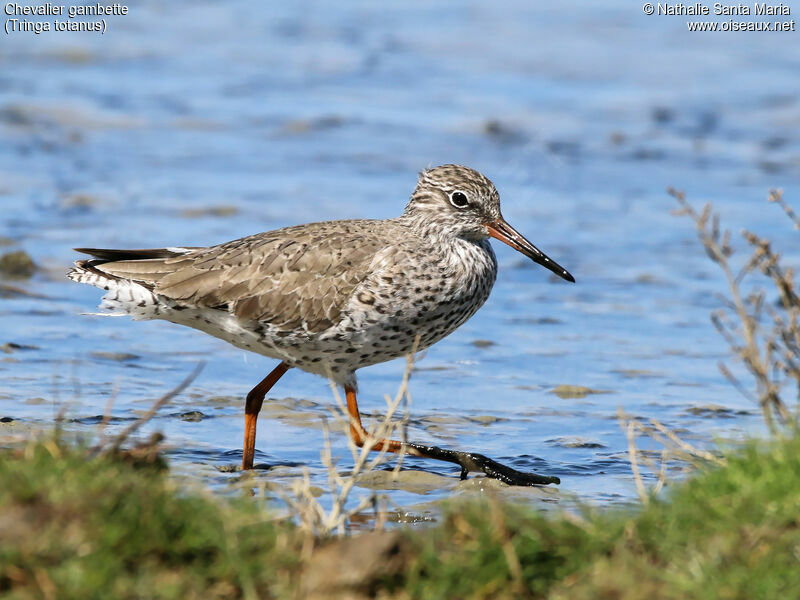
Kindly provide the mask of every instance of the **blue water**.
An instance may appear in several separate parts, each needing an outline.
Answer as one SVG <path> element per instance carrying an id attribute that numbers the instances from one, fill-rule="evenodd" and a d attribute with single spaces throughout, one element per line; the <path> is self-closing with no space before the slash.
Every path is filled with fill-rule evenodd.
<path id="1" fill-rule="evenodd" d="M 243 396 L 275 363 L 179 326 L 79 315 L 94 311 L 100 294 L 63 278 L 77 246 L 116 247 L 207 245 L 286 225 L 317 220 L 399 215 L 422 167 L 450 162 L 476 167 L 496 182 L 507 220 L 576 276 L 576 285 L 564 283 L 506 247 L 496 247 L 501 269 L 492 297 L 472 320 L 428 352 L 413 375 L 410 438 L 479 452 L 563 478 L 551 501 L 571 497 L 606 506 L 636 497 L 617 409 L 680 429 L 693 444 L 763 432 L 758 409 L 732 389 L 716 367 L 729 353 L 708 319 L 726 289 L 722 276 L 702 252 L 689 219 L 676 217 L 666 186 L 684 189 L 696 207 L 711 201 L 734 233 L 745 227 L 769 236 L 790 262 L 800 257 L 788 219 L 765 201 L 769 188 L 781 187 L 792 202 L 800 180 L 799 46 L 796 33 L 688 33 L 684 17 L 646 17 L 638 5 L 620 1 L 599 6 L 464 2 L 254 4 L 175 1 L 134 3 L 127 16 L 109 17 L 107 33 L 13 33 L 0 41 L 0 234 L 9 243 L 0 252 L 24 249 L 41 268 L 31 280 L 11 283 L 41 297 L 0 297 L 0 341 L 35 346 L 0 356 L 0 416 L 11 416 L 19 427 L 48 427 L 62 410 L 77 431 L 93 432 L 111 394 L 119 428 L 184 378 L 199 360 L 207 363 L 200 377 L 147 427 L 165 432 L 175 470 L 223 492 L 239 477 L 215 469 L 240 461 Z M 285 484 L 307 467 L 315 486 L 328 484 L 319 451 L 324 442 L 320 425 L 333 399 L 326 381 L 291 370 L 273 391 L 275 410 L 260 419 L 257 461 L 288 466 L 258 473 L 256 480 Z M 405 364 L 400 360 L 359 371 L 362 411 L 379 413 L 399 382 Z M 453 479 L 422 494 L 402 489 L 386 492 L 397 506 L 414 507 L 463 493 Z M 562 400 L 551 391 L 564 383 L 609 392 Z M 332 442 L 343 471 L 351 462 L 344 437 L 335 430 Z M 455 478 L 451 466 L 408 460 L 413 467 Z M 716 416 L 697 416 L 687 410 L 709 404 L 731 409 Z M 206 417 L 196 422 L 182 421 L 180 413 L 197 410 Z M 103 353 L 129 353 L 124 361 Z"/>

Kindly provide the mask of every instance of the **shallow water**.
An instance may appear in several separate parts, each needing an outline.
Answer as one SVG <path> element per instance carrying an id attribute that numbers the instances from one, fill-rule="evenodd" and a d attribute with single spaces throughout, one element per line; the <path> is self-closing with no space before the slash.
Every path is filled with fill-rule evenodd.
<path id="1" fill-rule="evenodd" d="M 629 502 L 636 496 L 616 408 L 678 428 L 693 443 L 762 432 L 758 410 L 733 390 L 716 368 L 728 351 L 708 320 L 725 283 L 700 248 L 689 220 L 669 214 L 677 205 L 664 191 L 669 184 L 685 190 L 696 207 L 711 200 L 734 232 L 745 226 L 770 237 L 789 259 L 798 259 L 796 236 L 778 208 L 764 202 L 769 187 L 783 187 L 790 202 L 800 177 L 800 106 L 797 84 L 800 50 L 795 33 L 689 33 L 680 17 L 646 17 L 639 6 L 619 1 L 600 7 L 535 7 L 523 2 L 506 2 L 502 11 L 480 2 L 329 5 L 321 2 L 287 3 L 256 11 L 243 2 L 142 2 L 109 22 L 107 34 L 13 34 L 0 47 L 0 233 L 9 250 L 25 249 L 41 268 L 31 280 L 8 281 L 34 296 L 6 292 L 0 300 L 0 342 L 29 346 L 0 355 L 0 416 L 12 417 L 3 436 L 49 426 L 63 410 L 77 431 L 94 431 L 111 395 L 117 430 L 184 378 L 199 360 L 207 361 L 203 374 L 147 427 L 165 432 L 176 470 L 224 492 L 239 476 L 218 469 L 240 461 L 243 396 L 275 363 L 168 323 L 80 316 L 95 311 L 100 291 L 64 279 L 75 246 L 134 247 L 211 244 L 294 223 L 339 218 L 385 218 L 401 212 L 420 168 L 446 162 L 465 163 L 491 176 L 502 196 L 505 218 L 577 277 L 575 286 L 558 280 L 506 247 L 496 247 L 501 269 L 492 297 L 473 319 L 428 352 L 413 375 L 410 439 L 483 452 L 501 461 L 561 477 L 558 490 L 504 490 L 510 496 L 544 506 L 574 497 L 599 505 Z M 307 466 L 314 486 L 328 485 L 319 452 L 332 395 L 325 380 L 291 370 L 275 389 L 260 418 L 257 462 L 278 466 L 245 483 L 287 484 Z M 427 516 L 436 500 L 467 494 L 485 481 L 458 482 L 456 468 L 407 458 L 408 471 L 397 484 L 379 474 L 356 491 L 383 488 L 399 510 Z M 399 384 L 405 363 L 400 360 L 359 371 L 362 411 L 379 413 Z M 564 398 L 553 392 L 560 385 L 586 386 L 606 393 Z M 343 470 L 351 463 L 344 437 L 335 428 L 331 442 Z M 716 404 L 729 410 L 695 410 Z"/>

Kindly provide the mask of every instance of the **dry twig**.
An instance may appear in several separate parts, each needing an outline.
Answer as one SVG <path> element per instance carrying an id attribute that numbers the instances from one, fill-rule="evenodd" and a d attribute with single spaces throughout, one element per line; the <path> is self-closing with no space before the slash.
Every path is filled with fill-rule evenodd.
<path id="1" fill-rule="evenodd" d="M 730 288 L 730 300 L 724 302 L 726 308 L 712 313 L 712 323 L 729 345 L 734 355 L 740 359 L 753 377 L 755 393 L 751 393 L 726 365 L 720 364 L 720 371 L 744 396 L 758 402 L 767 425 L 773 433 L 782 425 L 797 426 L 796 422 L 780 394 L 786 384 L 793 381 L 800 396 L 800 303 L 791 268 L 781 266 L 780 256 L 772 251 L 769 241 L 749 231 L 743 231 L 742 235 L 752 248 L 751 254 L 736 274 L 730 260 L 733 253 L 729 232 L 720 233 L 719 220 L 708 203 L 699 214 L 686 200 L 684 192 L 668 189 L 682 207 L 678 214 L 687 215 L 694 221 L 698 235 L 707 254 L 723 271 Z M 779 296 L 781 310 L 774 309 L 766 298 L 766 292 L 755 282 L 746 281 L 753 291 L 746 295 L 742 290 L 745 281 L 759 271 L 771 281 Z M 784 200 L 781 191 L 771 191 L 768 200 L 780 205 L 797 227 L 800 223 L 797 216 Z M 771 319 L 771 327 L 767 327 L 765 315 Z"/>
<path id="2" fill-rule="evenodd" d="M 377 509 L 382 500 L 375 492 L 362 497 L 353 508 L 346 507 L 349 496 L 360 477 L 378 468 L 387 461 L 384 447 L 371 458 L 372 452 L 383 440 L 399 435 L 401 442 L 405 443 L 410 399 L 408 384 L 413 367 L 417 344 L 408 356 L 403 378 L 394 399 L 386 395 L 387 408 L 382 418 L 366 429 L 366 437 L 362 446 L 357 446 L 349 435 L 350 425 L 357 425 L 355 418 L 351 417 L 335 383 L 331 379 L 331 387 L 335 401 L 333 416 L 335 421 L 341 423 L 346 434 L 354 463 L 352 468 L 344 475 L 337 470 L 337 463 L 332 454 L 330 435 L 327 421 L 323 424 L 324 444 L 321 454 L 321 461 L 327 470 L 329 493 L 333 505 L 327 511 L 313 494 L 308 469 L 304 469 L 302 478 L 294 482 L 291 495 L 284 498 L 293 514 L 297 516 L 300 526 L 307 534 L 306 553 L 311 551 L 315 539 L 335 534 L 343 535 L 347 524 L 353 516 L 371 507 L 378 513 L 385 512 Z M 397 465 L 394 470 L 395 477 L 406 453 L 402 452 L 397 455 Z M 402 405 L 405 414 L 396 422 L 395 416 Z M 380 520 L 376 520 L 376 527 L 380 527 Z"/>
<path id="3" fill-rule="evenodd" d="M 628 454 L 638 494 L 643 504 L 647 504 L 650 498 L 658 494 L 667 482 L 667 467 L 688 463 L 709 463 L 725 465 L 724 459 L 708 451 L 698 448 L 679 438 L 677 434 L 655 419 L 649 419 L 648 425 L 623 412 L 620 406 L 617 413 L 620 426 L 626 433 L 628 441 Z M 637 435 L 645 436 L 663 447 L 660 453 L 658 463 L 637 448 L 636 443 Z M 656 477 L 656 482 L 651 490 L 647 490 L 642 472 L 642 464 Z"/>
<path id="4" fill-rule="evenodd" d="M 193 370 L 180 384 L 162 396 L 152 405 L 148 411 L 118 434 L 109 440 L 104 439 L 90 450 L 90 455 L 106 453 L 112 453 L 118 451 L 125 442 L 142 426 L 154 417 L 157 412 L 173 398 L 180 393 L 190 385 L 203 369 L 205 363 L 200 362 Z"/>

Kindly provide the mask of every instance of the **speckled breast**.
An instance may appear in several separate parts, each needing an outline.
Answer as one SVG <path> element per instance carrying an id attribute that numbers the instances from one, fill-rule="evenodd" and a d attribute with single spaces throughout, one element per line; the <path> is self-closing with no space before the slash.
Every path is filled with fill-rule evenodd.
<path id="1" fill-rule="evenodd" d="M 435 251 L 414 253 L 413 257 L 403 258 L 374 273 L 354 293 L 341 322 L 310 343 L 303 344 L 301 351 L 291 362 L 303 369 L 324 374 L 325 365 L 330 366 L 334 376 L 354 371 L 359 368 L 397 358 L 411 352 L 419 335 L 418 349 L 424 349 L 449 334 L 471 317 L 487 299 L 496 278 L 497 268 L 496 258 L 488 241 L 472 242 L 457 240 L 445 246 L 438 244 Z"/>

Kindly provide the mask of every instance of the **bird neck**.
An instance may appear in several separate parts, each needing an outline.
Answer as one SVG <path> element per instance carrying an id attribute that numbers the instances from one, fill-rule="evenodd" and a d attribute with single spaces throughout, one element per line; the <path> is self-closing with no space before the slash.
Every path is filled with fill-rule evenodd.
<path id="1" fill-rule="evenodd" d="M 496 269 L 496 259 L 488 238 L 472 239 L 463 236 L 456 226 L 448 227 L 446 222 L 434 219 L 423 211 L 408 211 L 394 220 L 408 229 L 417 237 L 422 239 L 449 265 L 454 268 L 468 259 L 484 265 L 490 269 Z"/>
<path id="2" fill-rule="evenodd" d="M 453 239 L 458 237 L 458 233 L 454 227 L 449 227 L 447 223 L 433 218 L 430 214 L 425 211 L 415 210 L 407 210 L 396 220 L 401 224 L 414 232 L 415 235 L 429 241 L 441 244 L 449 243 Z"/>

